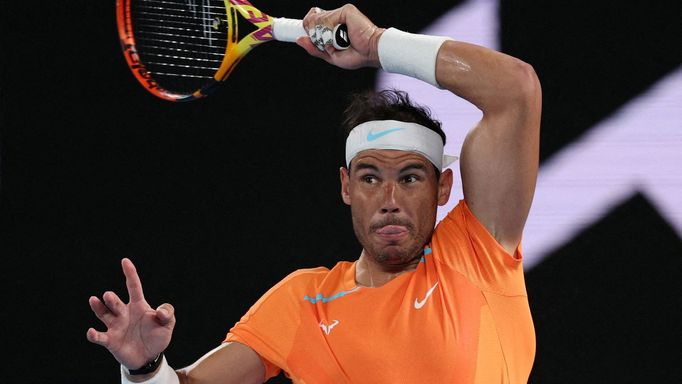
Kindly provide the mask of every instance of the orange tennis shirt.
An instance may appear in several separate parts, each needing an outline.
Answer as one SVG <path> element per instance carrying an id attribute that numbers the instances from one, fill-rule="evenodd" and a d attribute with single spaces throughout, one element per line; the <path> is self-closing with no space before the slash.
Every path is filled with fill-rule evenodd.
<path id="1" fill-rule="evenodd" d="M 289 275 L 263 295 L 227 334 L 226 341 L 243 343 L 256 351 L 264 362 L 267 380 L 282 371 L 296 383 L 527 383 L 535 353 L 535 335 L 526 293 L 520 246 L 513 257 L 504 250 L 474 216 L 463 200 L 436 226 L 431 243 L 424 249 L 423 256 L 415 271 L 402 274 L 383 286 L 376 288 L 357 286 L 355 279 L 356 263 L 341 261 L 331 269 L 324 268 L 302 269 Z"/>

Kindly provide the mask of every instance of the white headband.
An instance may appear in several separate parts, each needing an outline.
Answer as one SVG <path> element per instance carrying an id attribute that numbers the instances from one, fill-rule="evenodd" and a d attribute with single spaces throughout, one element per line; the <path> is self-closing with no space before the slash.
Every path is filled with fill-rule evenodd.
<path id="1" fill-rule="evenodd" d="M 392 120 L 378 120 L 363 123 L 352 129 L 346 141 L 346 164 L 349 168 L 352 159 L 361 151 L 372 149 L 391 149 L 416 152 L 424 156 L 434 164 L 440 171 L 458 159 L 458 157 L 443 154 L 443 141 L 439 134 L 419 124 Z"/>

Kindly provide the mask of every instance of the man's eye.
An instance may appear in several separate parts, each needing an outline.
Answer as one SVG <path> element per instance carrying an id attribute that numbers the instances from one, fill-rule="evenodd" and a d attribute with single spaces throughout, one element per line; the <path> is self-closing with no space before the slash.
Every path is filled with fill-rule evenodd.
<path id="1" fill-rule="evenodd" d="M 376 182 L 376 178 L 375 176 L 367 175 L 362 177 L 362 180 L 367 183 L 372 183 Z"/>
<path id="2" fill-rule="evenodd" d="M 411 175 L 403 177 L 403 182 L 406 183 L 412 183 L 418 181 L 418 179 L 417 177 L 413 175 Z"/>

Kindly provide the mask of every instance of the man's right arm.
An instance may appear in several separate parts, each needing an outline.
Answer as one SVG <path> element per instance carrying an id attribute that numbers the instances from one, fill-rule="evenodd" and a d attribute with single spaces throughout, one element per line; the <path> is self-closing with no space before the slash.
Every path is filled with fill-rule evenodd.
<path id="1" fill-rule="evenodd" d="M 129 259 L 122 259 L 122 265 L 130 302 L 125 303 L 114 292 L 108 291 L 100 298 L 93 296 L 88 301 L 94 313 L 107 328 L 104 332 L 90 328 L 87 333 L 87 337 L 90 342 L 105 347 L 121 365 L 122 383 L 175 384 L 181 383 L 188 384 L 263 383 L 265 374 L 265 369 L 259 355 L 248 346 L 238 343 L 225 343 L 206 354 L 189 367 L 174 371 L 162 357 L 160 366 L 153 373 L 130 375 L 129 370 L 138 368 L 148 361 L 156 357 L 168 347 L 175 322 L 174 307 L 169 304 L 163 304 L 155 309 L 151 308 L 144 297 L 141 281 L 134 265 Z"/>
<path id="2" fill-rule="evenodd" d="M 202 357 L 190 366 L 176 371 L 181 384 L 251 384 L 262 383 L 264 380 L 265 370 L 262 362 L 258 354 L 252 349 L 244 344 L 236 343 L 224 343 Z"/>

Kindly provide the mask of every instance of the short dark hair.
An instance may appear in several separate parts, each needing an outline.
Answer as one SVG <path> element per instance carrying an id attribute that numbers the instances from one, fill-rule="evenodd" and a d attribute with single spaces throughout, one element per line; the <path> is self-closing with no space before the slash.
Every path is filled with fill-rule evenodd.
<path id="1" fill-rule="evenodd" d="M 352 94 L 349 104 L 344 112 L 344 119 L 342 123 L 342 127 L 346 137 L 350 134 L 351 130 L 358 125 L 368 121 L 377 120 L 397 120 L 406 122 L 417 123 L 430 129 L 439 134 L 445 144 L 446 140 L 446 136 L 441 127 L 441 122 L 435 119 L 431 116 L 431 112 L 427 107 L 413 103 L 406 92 L 394 89 L 387 89 L 379 91 L 369 90 Z"/>

